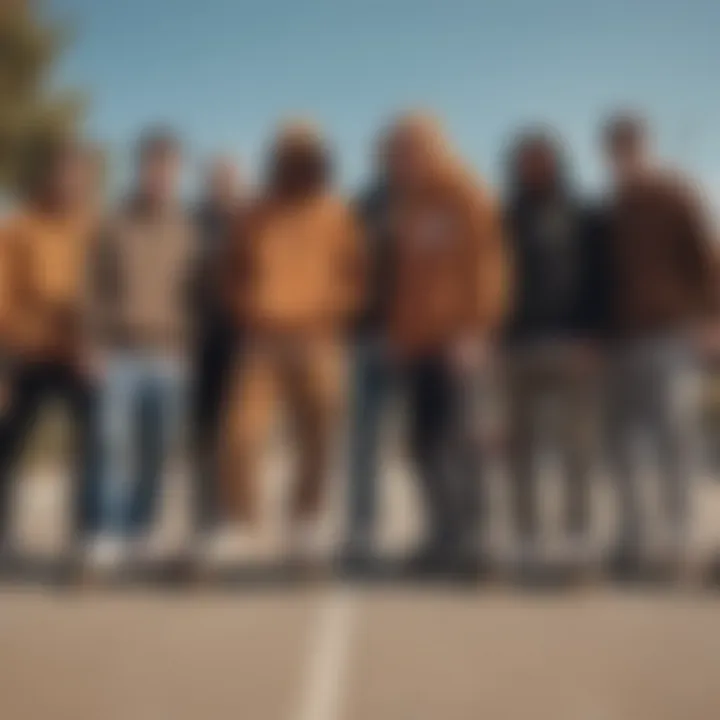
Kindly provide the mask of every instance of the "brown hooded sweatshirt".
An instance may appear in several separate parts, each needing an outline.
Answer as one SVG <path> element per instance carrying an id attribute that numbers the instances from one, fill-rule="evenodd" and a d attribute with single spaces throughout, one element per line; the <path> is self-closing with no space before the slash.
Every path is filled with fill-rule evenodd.
<path id="1" fill-rule="evenodd" d="M 500 218 L 492 198 L 460 168 L 439 171 L 433 182 L 397 201 L 392 220 L 396 242 L 396 284 L 390 322 L 390 334 L 398 351 L 405 357 L 441 351 L 454 341 L 470 336 L 481 337 L 497 328 L 507 309 L 509 290 L 508 260 L 502 237 Z"/>
<path id="2" fill-rule="evenodd" d="M 639 180 L 618 192 L 611 211 L 612 253 L 614 278 L 613 329 L 621 336 L 633 336 L 677 331 L 716 315 L 720 305 L 720 277 L 718 273 L 716 248 L 711 227 L 692 188 L 671 175 L 658 173 Z"/>
<path id="3" fill-rule="evenodd" d="M 29 209 L 11 218 L 0 231 L 0 329 L 4 346 L 14 355 L 31 360 L 49 360 L 61 358 L 77 351 L 82 338 L 86 282 L 87 259 L 93 234 L 90 219 L 76 215 L 52 215 Z"/>
<path id="4" fill-rule="evenodd" d="M 239 222 L 234 243 L 234 272 L 230 294 L 241 322 L 251 330 L 277 332 L 315 331 L 338 332 L 360 308 L 363 292 L 364 264 L 358 226 L 348 203 L 320 187 L 307 192 L 289 196 L 269 191 L 268 196 L 258 200 Z M 277 141 L 274 152 L 275 163 L 280 167 L 298 151 L 318 158 L 326 152 L 317 136 L 292 129 L 284 131 Z"/>

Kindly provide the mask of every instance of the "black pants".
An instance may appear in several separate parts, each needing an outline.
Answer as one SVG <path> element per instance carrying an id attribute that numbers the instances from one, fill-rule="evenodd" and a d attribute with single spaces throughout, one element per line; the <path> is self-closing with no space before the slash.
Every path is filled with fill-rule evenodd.
<path id="1" fill-rule="evenodd" d="M 77 537 L 97 529 L 100 512 L 97 453 L 98 443 L 93 441 L 93 414 L 94 394 L 90 382 L 71 365 L 59 362 L 34 362 L 18 366 L 12 376 L 11 395 L 7 411 L 0 423 L 0 539 L 6 540 L 10 525 L 13 484 L 17 463 L 43 406 L 50 400 L 60 400 L 67 406 L 73 428 L 72 474 L 73 478 L 72 527 Z"/>
<path id="2" fill-rule="evenodd" d="M 444 357 L 432 356 L 414 362 L 405 367 L 410 417 L 410 447 L 421 489 L 429 526 L 429 543 L 450 546 L 472 541 L 483 521 L 483 488 L 481 439 L 475 422 L 477 398 L 473 388 L 473 378 L 462 377 L 451 368 Z"/>
<path id="3" fill-rule="evenodd" d="M 234 360 L 239 349 L 239 344 L 234 334 L 228 327 L 221 325 L 207 328 L 201 334 L 194 354 L 191 407 L 192 417 L 194 503 L 193 501 L 194 523 L 197 530 L 211 529 L 219 520 L 221 515 L 218 497 L 219 480 L 218 461 L 218 444 L 224 406 Z"/>

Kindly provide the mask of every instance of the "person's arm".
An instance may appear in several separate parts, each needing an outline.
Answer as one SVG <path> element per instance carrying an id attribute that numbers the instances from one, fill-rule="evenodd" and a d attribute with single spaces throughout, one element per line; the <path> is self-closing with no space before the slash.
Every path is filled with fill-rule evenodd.
<path id="1" fill-rule="evenodd" d="M 463 213 L 472 251 L 467 270 L 470 274 L 465 280 L 469 284 L 465 328 L 449 349 L 451 362 L 461 373 L 482 365 L 486 362 L 491 346 L 509 311 L 511 286 L 510 252 L 506 242 L 501 211 L 495 202 L 483 188 L 479 188 L 470 183 L 464 183 L 459 194 L 459 212 Z"/>
<path id="2" fill-rule="evenodd" d="M 32 301 L 30 277 L 31 255 L 32 250 L 19 223 L 10 223 L 5 230 L 3 244 L 4 305 L 2 334 L 4 347 L 7 354 L 14 358 L 21 357 L 36 349 L 38 337 L 38 328 L 35 315 L 24 311 Z"/>
<path id="3" fill-rule="evenodd" d="M 477 248 L 475 324 L 482 336 L 487 338 L 500 329 L 511 309 L 512 275 L 510 248 L 505 236 L 502 214 L 494 199 L 482 191 L 477 191 L 472 203 L 474 241 Z"/>
<path id="4" fill-rule="evenodd" d="M 580 340 L 600 341 L 607 336 L 611 320 L 613 287 L 610 224 L 610 220 L 607 211 L 597 208 L 587 208 L 583 215 L 581 231 L 581 240 L 583 244 L 582 273 L 580 279 L 580 300 L 574 329 Z"/>
<path id="5" fill-rule="evenodd" d="M 88 265 L 87 284 L 87 311 L 88 331 L 93 338 L 100 339 L 108 332 L 113 306 L 121 293 L 117 251 L 117 235 L 112 223 L 108 223 L 103 226 L 99 227 L 91 248 Z"/>
<path id="6" fill-rule="evenodd" d="M 682 254 L 685 259 L 684 268 L 687 273 L 688 287 L 693 288 L 697 293 L 700 319 L 708 319 L 717 320 L 720 313 L 720 270 L 717 238 L 713 224 L 698 191 L 686 183 L 677 189 L 676 198 L 680 227 L 679 238 Z"/>
<path id="7" fill-rule="evenodd" d="M 0 227 L 0 356 L 5 356 L 8 348 L 8 320 L 11 310 L 10 283 L 10 271 L 9 262 L 10 258 L 9 237 L 9 229 L 6 227 Z"/>
<path id="8" fill-rule="evenodd" d="M 11 311 L 9 252 L 8 228 L 4 227 L 0 229 L 0 417 L 8 406 L 10 387 L 10 364 L 11 360 L 9 330 L 9 319 Z"/>
<path id="9" fill-rule="evenodd" d="M 104 354 L 113 332 L 113 315 L 121 290 L 120 284 L 119 259 L 117 255 L 117 229 L 114 221 L 98 221 L 89 245 L 86 265 L 85 284 L 82 312 L 82 348 L 79 362 L 90 373 L 97 375 L 103 372 Z"/>
<path id="10" fill-rule="evenodd" d="M 246 310 L 246 296 L 249 268 L 249 245 L 251 241 L 252 225 L 252 210 L 240 210 L 234 219 L 228 232 L 228 236 L 221 252 L 217 256 L 212 270 L 218 292 L 218 302 L 219 308 L 236 328 L 242 328 L 245 322 Z"/>
<path id="11" fill-rule="evenodd" d="M 360 316 L 366 309 L 368 274 L 368 253 L 366 244 L 363 240 L 363 230 L 362 225 L 352 206 L 346 205 L 340 209 L 338 240 L 340 247 L 338 313 L 342 320 L 352 325 L 357 322 Z"/>

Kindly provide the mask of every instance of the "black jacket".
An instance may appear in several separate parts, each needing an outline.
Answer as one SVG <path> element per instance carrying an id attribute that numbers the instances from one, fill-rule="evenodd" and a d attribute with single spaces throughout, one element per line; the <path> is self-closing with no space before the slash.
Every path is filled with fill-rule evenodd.
<path id="1" fill-rule="evenodd" d="M 196 335 L 201 343 L 205 338 L 228 333 L 233 324 L 218 290 L 232 230 L 235 214 L 232 210 L 220 210 L 204 202 L 195 212 L 198 243 L 191 281 L 191 311 L 195 324 Z"/>
<path id="2" fill-rule="evenodd" d="M 393 245 L 388 226 L 388 217 L 390 204 L 388 190 L 379 182 L 360 196 L 356 203 L 356 213 L 361 222 L 369 260 L 366 302 L 356 324 L 357 335 L 361 338 L 380 335 L 385 331 L 388 312 L 392 297 L 394 282 L 394 274 Z"/>
<path id="3" fill-rule="evenodd" d="M 610 290 L 609 255 L 605 213 L 598 209 L 588 207 L 563 192 L 542 201 L 518 195 L 506 210 L 506 231 L 512 248 L 515 270 L 515 296 L 506 336 L 509 343 L 561 339 L 595 339 L 604 334 L 608 320 Z"/>

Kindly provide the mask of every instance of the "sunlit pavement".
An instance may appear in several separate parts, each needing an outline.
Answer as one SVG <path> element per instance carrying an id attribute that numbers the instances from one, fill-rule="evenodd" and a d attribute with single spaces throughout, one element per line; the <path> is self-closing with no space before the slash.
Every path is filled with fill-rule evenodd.
<path id="1" fill-rule="evenodd" d="M 0 718 L 31 720 L 178 720 L 201 718 L 211 720 L 473 720 L 484 718 L 570 720 L 707 720 L 720 716 L 720 597 L 709 591 L 593 588 L 525 595 L 498 586 L 476 589 L 426 588 L 350 588 L 320 583 L 303 589 L 190 589 L 180 593 L 162 589 L 62 590 L 13 587 L 0 592 Z M 62 536 L 61 483 L 40 473 L 24 482 L 18 531 L 34 548 L 52 548 Z M 402 543 L 418 525 L 410 488 L 400 479 L 387 485 L 386 537 L 388 544 Z M 697 545 L 710 548 L 720 528 L 720 492 L 708 481 L 699 492 Z M 180 482 L 167 493 L 169 535 L 180 530 L 182 492 Z"/>

